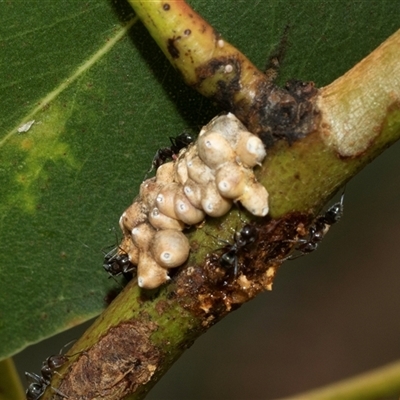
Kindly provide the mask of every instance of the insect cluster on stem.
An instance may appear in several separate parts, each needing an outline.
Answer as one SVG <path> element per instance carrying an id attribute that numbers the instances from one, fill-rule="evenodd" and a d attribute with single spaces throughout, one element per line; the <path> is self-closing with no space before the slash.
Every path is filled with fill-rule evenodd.
<path id="1" fill-rule="evenodd" d="M 156 155 L 157 161 L 153 161 L 153 166 L 160 164 L 154 177 L 146 180 L 141 184 L 139 196 L 121 216 L 120 224 L 124 237 L 117 253 L 108 262 L 109 268 L 116 266 L 123 269 L 122 263 L 130 263 L 137 266 L 138 283 L 140 287 L 149 289 L 156 288 L 170 279 L 168 271 L 185 263 L 189 255 L 190 249 L 188 239 L 182 232 L 185 228 L 201 223 L 207 215 L 211 217 L 219 217 L 227 213 L 235 202 L 239 202 L 255 216 L 265 216 L 268 212 L 268 192 L 257 180 L 253 171 L 254 167 L 261 164 L 266 155 L 264 145 L 258 137 L 249 132 L 232 113 L 215 118 L 201 130 L 197 141 L 180 150 L 178 155 L 171 155 L 169 151 L 175 152 L 182 144 L 176 138 L 168 152 Z M 164 163 L 163 155 L 174 158 L 171 162 Z M 124 253 L 129 259 L 124 258 Z"/>

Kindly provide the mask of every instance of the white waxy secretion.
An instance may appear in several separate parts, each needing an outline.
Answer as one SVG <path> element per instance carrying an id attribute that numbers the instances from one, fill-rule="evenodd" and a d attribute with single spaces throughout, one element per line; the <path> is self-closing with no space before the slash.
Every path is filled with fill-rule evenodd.
<path id="1" fill-rule="evenodd" d="M 224 72 L 227 73 L 231 73 L 233 70 L 233 66 L 231 64 L 227 64 L 224 68 Z"/>
<path id="2" fill-rule="evenodd" d="M 35 120 L 31 120 L 20 126 L 17 130 L 18 133 L 24 133 L 29 131 L 32 126 L 35 122 Z"/>

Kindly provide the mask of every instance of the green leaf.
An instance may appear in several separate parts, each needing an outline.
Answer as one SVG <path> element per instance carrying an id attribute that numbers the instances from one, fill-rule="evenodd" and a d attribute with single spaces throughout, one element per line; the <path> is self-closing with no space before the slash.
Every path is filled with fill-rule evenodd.
<path id="1" fill-rule="evenodd" d="M 185 129 L 195 131 L 218 111 L 209 102 L 183 84 L 141 24 L 135 20 L 129 5 L 122 3 L 91 1 L 73 1 L 40 3 L 0 2 L 0 46 L 2 50 L 0 106 L 0 140 L 1 234 L 2 254 L 0 268 L 0 358 L 9 356 L 30 344 L 80 323 L 98 314 L 106 305 L 104 298 L 115 282 L 108 279 L 102 268 L 103 248 L 116 243 L 113 228 L 118 229 L 118 218 L 135 196 L 156 149 L 168 145 L 168 136 L 175 136 Z M 263 68 L 270 53 L 279 42 L 285 27 L 289 25 L 289 45 L 280 78 L 282 82 L 290 78 L 315 81 L 318 86 L 327 84 L 342 74 L 376 47 L 398 28 L 397 4 L 391 0 L 362 2 L 334 1 L 236 1 L 233 8 L 231 0 L 215 1 L 194 0 L 190 3 L 229 41 L 243 51 L 259 68 Z M 29 130 L 19 133 L 18 129 L 31 120 L 35 121 Z"/>

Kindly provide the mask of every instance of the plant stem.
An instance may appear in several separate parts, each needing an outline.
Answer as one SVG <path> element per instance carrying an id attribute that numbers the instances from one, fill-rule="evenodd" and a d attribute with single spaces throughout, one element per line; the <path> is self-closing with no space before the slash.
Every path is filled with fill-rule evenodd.
<path id="1" fill-rule="evenodd" d="M 71 399 L 138 399 L 142 398 L 194 340 L 230 312 L 265 290 L 270 290 L 277 270 L 301 231 L 306 232 L 317 212 L 334 192 L 400 136 L 400 83 L 398 75 L 400 31 L 341 79 L 318 91 L 310 84 L 297 83 L 284 90 L 278 89 L 236 50 L 226 43 L 221 46 L 211 26 L 194 14 L 183 1 L 177 0 L 170 3 L 155 1 L 130 1 L 138 14 L 145 22 L 167 56 L 184 75 L 184 79 L 204 94 L 222 99 L 228 110 L 238 112 L 241 118 L 261 136 L 269 147 L 266 161 L 258 171 L 258 178 L 267 187 L 270 194 L 270 215 L 256 221 L 259 234 L 252 252 L 244 255 L 241 260 L 242 267 L 240 276 L 220 279 L 218 262 L 207 256 L 207 249 L 219 247 L 212 235 L 216 236 L 238 226 L 240 219 L 236 211 L 220 219 L 209 219 L 203 229 L 193 229 L 188 235 L 191 243 L 192 253 L 186 265 L 178 270 L 171 283 L 153 291 L 141 291 L 133 280 L 105 311 L 72 349 L 70 353 L 83 352 L 70 360 L 60 371 L 62 376 L 55 375 L 52 384 Z M 230 73 L 217 68 L 208 81 L 204 78 L 198 86 L 196 67 L 204 57 L 214 56 L 217 51 L 225 56 L 236 52 L 235 64 L 241 84 L 233 91 L 221 91 L 221 79 Z M 341 126 L 348 126 L 356 117 L 360 102 L 345 90 L 356 78 L 359 96 L 369 94 L 376 84 L 374 101 L 362 101 L 363 114 L 372 116 L 366 127 L 360 126 L 358 118 L 346 135 L 347 143 L 363 141 L 362 151 L 352 145 L 342 147 Z M 303 118 L 297 121 L 298 114 L 288 123 L 278 117 L 280 135 L 271 134 L 271 114 L 280 109 L 283 116 L 287 111 L 287 103 L 292 111 L 304 108 Z M 209 32 L 209 41 L 196 40 L 197 34 L 203 37 L 204 32 Z M 42 399 L 48 399 L 52 392 L 48 389 Z M 189 58 L 180 58 L 183 53 L 191 54 Z M 207 47 L 211 39 L 214 52 Z M 375 70 L 375 78 L 367 73 Z M 262 129 L 257 128 L 257 123 L 262 123 Z M 275 98 L 274 108 L 270 103 Z"/>
<path id="2" fill-rule="evenodd" d="M 133 8 L 173 66 L 179 71 L 184 81 L 190 86 L 206 97 L 210 98 L 223 109 L 231 112 L 244 123 L 251 132 L 258 134 L 267 146 L 271 146 L 274 141 L 286 136 L 289 142 L 310 132 L 314 115 L 311 98 L 317 93 L 312 84 L 299 85 L 297 81 L 285 88 L 280 88 L 273 83 L 273 74 L 266 75 L 257 69 L 240 51 L 230 44 L 183 0 L 165 1 L 128 0 Z"/>
<path id="3" fill-rule="evenodd" d="M 400 392 L 400 361 L 396 362 L 368 372 L 324 387 L 281 399 L 282 400 L 346 400 L 350 399 L 355 400 L 364 400 L 381 398 L 393 396 L 398 396 Z"/>
<path id="4" fill-rule="evenodd" d="M 22 384 L 14 364 L 12 358 L 8 358 L 0 361 L 0 400 L 12 400 L 21 399 L 25 397 L 25 395 Z"/>
<path id="5" fill-rule="evenodd" d="M 320 199 L 325 202 L 337 188 L 342 185 L 389 146 L 399 139 L 400 131 L 400 29 L 373 52 L 341 77 L 319 91 L 316 101 L 316 105 L 319 113 L 315 120 L 315 132 L 289 146 L 281 143 L 271 149 L 263 168 L 261 181 L 268 188 L 271 195 L 271 215 L 277 217 L 285 214 L 291 210 L 317 210 L 321 206 Z M 274 193 L 281 191 L 282 186 L 286 188 L 286 196 L 291 199 L 290 204 Z M 295 173 L 298 179 L 292 178 Z"/>

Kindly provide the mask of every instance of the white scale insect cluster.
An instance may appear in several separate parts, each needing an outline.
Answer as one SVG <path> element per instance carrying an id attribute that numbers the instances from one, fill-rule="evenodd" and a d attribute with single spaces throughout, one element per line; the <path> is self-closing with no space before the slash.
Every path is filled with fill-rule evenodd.
<path id="1" fill-rule="evenodd" d="M 266 155 L 264 145 L 258 137 L 249 132 L 235 116 L 231 113 L 215 118 L 201 130 L 197 141 L 186 148 L 181 150 L 176 160 L 164 164 L 159 167 L 154 178 L 148 179 L 141 184 L 139 196 L 120 218 L 120 227 L 125 235 L 120 250 L 127 253 L 132 264 L 137 265 L 138 286 L 152 290 L 169 280 L 168 269 L 180 266 L 187 260 L 190 250 L 189 241 L 182 231 L 186 227 L 198 224 L 204 220 L 206 216 L 219 217 L 227 213 L 235 202 L 239 202 L 250 212 L 256 216 L 265 216 L 268 212 L 268 192 L 256 179 L 253 172 L 254 167 L 261 164 Z"/>

